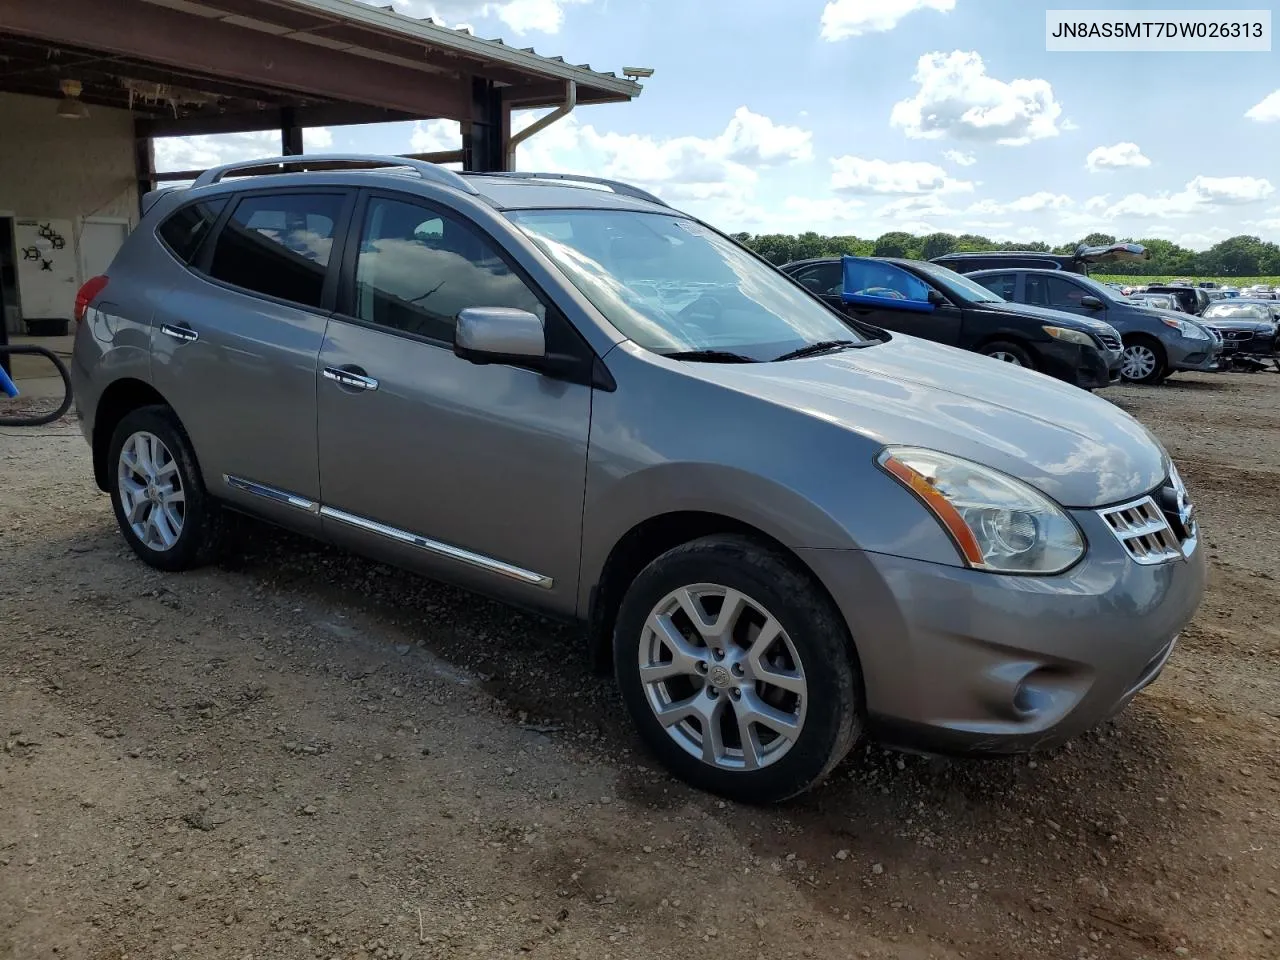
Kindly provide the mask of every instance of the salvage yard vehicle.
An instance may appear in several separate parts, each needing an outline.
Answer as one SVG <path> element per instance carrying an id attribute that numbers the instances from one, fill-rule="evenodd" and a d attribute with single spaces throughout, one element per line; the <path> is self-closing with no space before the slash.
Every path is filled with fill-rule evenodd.
<path id="1" fill-rule="evenodd" d="M 933 258 L 931 262 L 963 274 L 990 269 L 1046 269 L 1059 270 L 1088 276 L 1092 267 L 1100 265 L 1114 266 L 1120 264 L 1150 260 L 1150 252 L 1140 244 L 1126 242 L 1100 246 L 1079 245 L 1073 253 L 1065 255 L 1034 251 L 973 251 L 950 253 Z"/>
<path id="2" fill-rule="evenodd" d="M 462 174 L 408 158 L 342 155 L 277 158 L 213 168 L 185 188 L 147 195 L 144 216 L 107 271 L 81 290 L 74 355 L 75 400 L 97 478 L 134 553 L 158 570 L 185 571 L 215 557 L 225 510 L 233 509 L 505 601 L 585 624 L 585 645 L 601 667 L 612 663 L 622 697 L 644 741 L 674 773 L 693 784 L 746 802 L 778 802 L 818 783 L 866 732 L 892 744 L 936 751 L 1019 752 L 1062 741 L 1110 717 L 1159 675 L 1205 591 L 1206 565 L 1193 506 L 1172 460 L 1148 429 L 1108 402 L 1034 372 L 843 319 L 783 273 L 712 228 L 629 184 L 550 174 Z"/>
<path id="3" fill-rule="evenodd" d="M 1046 309 L 1008 303 L 1000 295 L 944 267 L 928 262 L 901 259 L 846 256 L 842 258 L 819 258 L 789 263 L 780 268 L 833 307 L 856 321 L 967 350 L 1049 375 L 1084 389 L 1098 389 L 1120 379 L 1121 341 L 1119 333 L 1103 321 Z"/>
<path id="4" fill-rule="evenodd" d="M 1280 320 L 1280 302 L 1258 301 L 1236 299 L 1212 304 L 1201 318 L 1205 325 L 1219 334 L 1223 341 L 1223 358 L 1233 366 L 1259 370 L 1269 361 L 1280 370 L 1280 340 L 1276 334 Z"/>
<path id="5" fill-rule="evenodd" d="M 1018 303 L 1045 307 L 1103 320 L 1119 331 L 1123 341 L 1122 378 L 1129 382 L 1146 384 L 1159 383 L 1178 370 L 1209 371 L 1215 369 L 1222 344 L 1215 334 L 1184 313 L 1156 309 L 1117 295 L 1111 288 L 1090 278 L 1061 271 L 1037 270 L 999 271 L 976 271 L 968 275 L 970 279 Z"/>

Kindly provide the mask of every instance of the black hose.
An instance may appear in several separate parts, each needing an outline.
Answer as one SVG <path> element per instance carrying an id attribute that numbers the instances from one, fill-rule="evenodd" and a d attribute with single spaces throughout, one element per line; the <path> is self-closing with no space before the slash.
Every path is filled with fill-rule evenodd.
<path id="1" fill-rule="evenodd" d="M 0 356 L 19 354 L 42 356 L 48 359 L 54 366 L 63 382 L 64 388 L 64 396 L 61 403 L 53 412 L 41 414 L 31 417 L 14 417 L 0 416 L 0 426 L 33 427 L 42 426 L 58 420 L 70 409 L 72 402 L 72 387 L 69 372 L 66 366 L 56 354 L 47 348 L 31 345 L 0 345 Z"/>

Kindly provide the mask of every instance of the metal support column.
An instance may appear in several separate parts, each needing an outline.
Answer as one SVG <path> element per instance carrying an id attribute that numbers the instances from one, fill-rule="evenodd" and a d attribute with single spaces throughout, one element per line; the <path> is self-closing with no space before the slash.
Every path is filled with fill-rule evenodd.
<path id="1" fill-rule="evenodd" d="M 140 121 L 134 120 L 134 158 L 136 185 L 140 213 L 142 200 L 146 193 L 156 189 L 157 184 L 155 167 L 154 144 L 152 138 L 140 129 Z"/>
<path id="2" fill-rule="evenodd" d="M 508 169 L 506 145 L 510 135 L 510 108 L 503 100 L 500 89 L 491 81 L 475 77 L 472 82 L 472 119 L 463 125 L 463 160 L 464 170 L 474 172 L 502 171 Z"/>
<path id="3" fill-rule="evenodd" d="M 296 123 L 294 110 L 290 108 L 283 108 L 280 113 L 281 133 L 281 156 L 302 155 L 304 151 L 303 140 L 303 128 Z"/>

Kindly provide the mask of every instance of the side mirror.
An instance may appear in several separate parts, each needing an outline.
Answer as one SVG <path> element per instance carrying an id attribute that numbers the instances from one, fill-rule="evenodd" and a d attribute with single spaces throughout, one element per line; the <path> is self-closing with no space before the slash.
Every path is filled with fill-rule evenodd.
<path id="1" fill-rule="evenodd" d="M 1093 310 L 1102 309 L 1104 306 L 1103 302 L 1098 297 L 1091 295 L 1086 295 L 1081 298 L 1080 303 L 1082 307 Z"/>
<path id="2" fill-rule="evenodd" d="M 935 306 L 948 306 L 949 302 L 946 297 L 936 290 L 930 289 L 927 296 L 927 302 Z"/>
<path id="3" fill-rule="evenodd" d="M 502 363 L 524 364 L 546 359 L 546 342 L 543 321 L 534 314 L 523 310 L 505 307 L 470 307 L 462 310 L 458 315 L 454 337 L 454 354 L 475 364 Z"/>

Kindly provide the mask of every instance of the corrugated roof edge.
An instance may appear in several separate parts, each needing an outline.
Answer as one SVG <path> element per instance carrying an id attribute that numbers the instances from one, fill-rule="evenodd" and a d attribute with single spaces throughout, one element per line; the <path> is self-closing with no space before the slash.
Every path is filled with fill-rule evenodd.
<path id="1" fill-rule="evenodd" d="M 517 48 L 498 40 L 479 38 L 466 31 L 445 27 L 429 19 L 417 19 L 397 12 L 392 8 L 371 6 L 358 0 L 283 0 L 289 5 L 361 23 L 373 28 L 386 30 L 470 55 L 499 61 L 531 72 L 558 79 L 571 80 L 632 98 L 639 96 L 643 88 L 641 84 L 618 76 L 613 73 L 592 70 L 588 65 L 569 65 L 562 58 L 539 55 L 531 48 Z"/>

